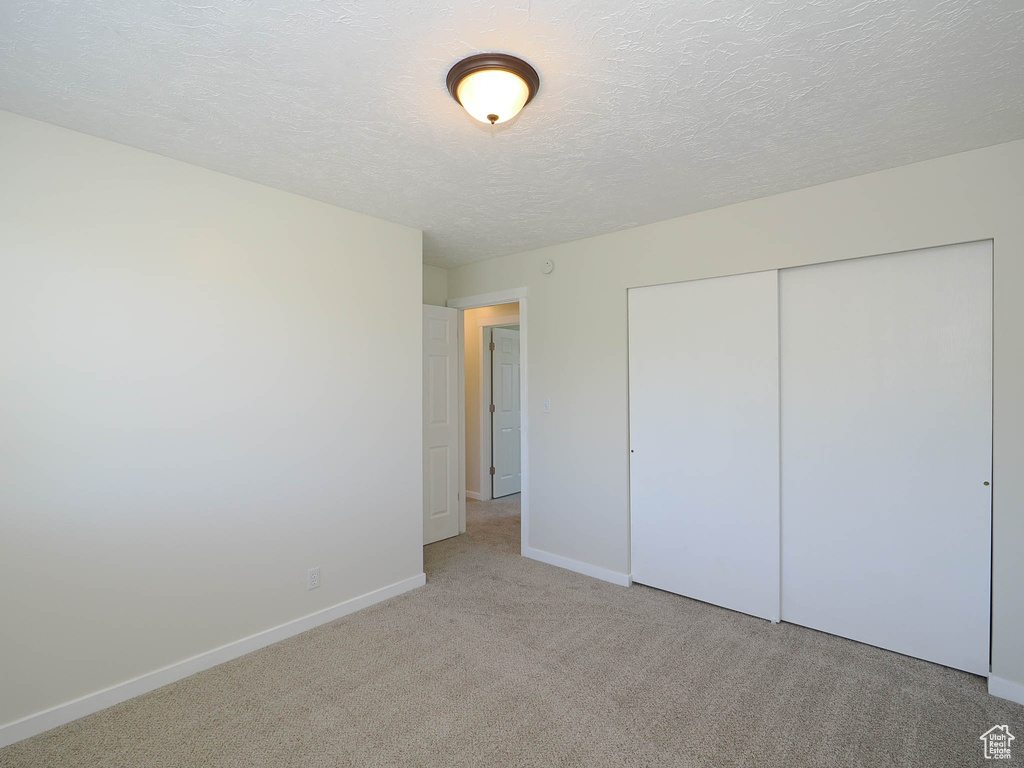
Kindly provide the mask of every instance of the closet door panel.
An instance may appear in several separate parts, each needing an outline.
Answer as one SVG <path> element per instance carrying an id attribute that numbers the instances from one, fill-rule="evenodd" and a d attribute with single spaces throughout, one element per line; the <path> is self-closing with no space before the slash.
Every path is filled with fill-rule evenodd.
<path id="1" fill-rule="evenodd" d="M 629 342 L 631 567 L 634 581 L 765 618 L 779 617 L 778 293 L 777 273 L 772 271 L 629 290 Z"/>
<path id="2" fill-rule="evenodd" d="M 780 274 L 782 502 L 782 619 L 978 674 L 988 673 L 991 540 L 991 505 L 992 267 L 990 241 L 783 270 Z"/>

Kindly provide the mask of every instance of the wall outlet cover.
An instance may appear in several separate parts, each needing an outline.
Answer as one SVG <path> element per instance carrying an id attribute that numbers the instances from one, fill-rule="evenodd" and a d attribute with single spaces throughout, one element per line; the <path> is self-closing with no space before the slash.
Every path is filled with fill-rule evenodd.
<path id="1" fill-rule="evenodd" d="M 316 567 L 308 570 L 308 584 L 307 589 L 310 590 L 320 587 L 320 567 Z"/>

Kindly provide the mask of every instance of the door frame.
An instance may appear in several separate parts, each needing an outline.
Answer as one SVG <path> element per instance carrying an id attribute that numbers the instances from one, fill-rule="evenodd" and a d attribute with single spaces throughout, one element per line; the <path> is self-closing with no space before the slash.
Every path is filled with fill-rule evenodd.
<path id="1" fill-rule="evenodd" d="M 522 481 L 521 486 L 521 554 L 527 555 L 529 536 L 529 479 L 528 338 L 528 310 L 527 306 L 528 288 L 521 287 L 495 292 L 448 299 L 447 306 L 459 310 L 458 328 L 459 332 L 459 408 L 462 413 L 465 409 L 465 325 L 464 310 L 515 302 L 519 303 L 520 349 L 521 456 Z M 465 532 L 466 478 L 466 452 L 465 419 L 462 419 L 462 427 L 460 431 L 460 483 L 462 491 L 460 495 L 460 532 Z M 487 466 L 489 470 L 490 462 L 488 456 Z"/>
<path id="2" fill-rule="evenodd" d="M 492 415 L 489 410 L 489 402 L 485 403 L 484 392 L 488 393 L 487 401 L 493 400 L 492 361 L 488 345 L 491 339 L 491 330 L 495 327 L 520 323 L 518 315 L 510 315 L 502 317 L 477 319 L 477 324 L 481 331 L 481 351 L 480 390 L 481 394 L 480 413 L 480 485 L 479 500 L 487 501 L 493 498 L 492 476 L 488 472 L 493 460 L 492 429 Z M 467 496 L 473 497 L 467 490 Z"/>

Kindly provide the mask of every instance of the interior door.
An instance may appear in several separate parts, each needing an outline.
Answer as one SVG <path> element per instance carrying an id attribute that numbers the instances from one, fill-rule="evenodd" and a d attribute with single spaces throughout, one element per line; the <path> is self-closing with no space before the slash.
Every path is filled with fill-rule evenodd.
<path id="1" fill-rule="evenodd" d="M 458 310 L 449 308 L 423 305 L 423 489 L 424 545 L 459 534 L 459 500 L 458 496 L 459 460 L 458 367 Z"/>
<path id="2" fill-rule="evenodd" d="M 492 408 L 492 465 L 494 469 L 492 477 L 492 497 L 497 498 L 521 492 L 521 417 L 520 394 L 520 360 L 519 331 L 495 327 L 491 332 L 492 336 L 491 396 Z"/>
<path id="3" fill-rule="evenodd" d="M 628 293 L 631 564 L 634 581 L 768 619 L 777 619 L 779 610 L 779 495 L 778 310 L 777 273 L 773 271 L 633 289 Z"/>
<path id="4" fill-rule="evenodd" d="M 978 674 L 988 674 L 991 541 L 992 248 L 986 241 L 784 270 L 780 277 L 782 361 L 782 619 Z"/>

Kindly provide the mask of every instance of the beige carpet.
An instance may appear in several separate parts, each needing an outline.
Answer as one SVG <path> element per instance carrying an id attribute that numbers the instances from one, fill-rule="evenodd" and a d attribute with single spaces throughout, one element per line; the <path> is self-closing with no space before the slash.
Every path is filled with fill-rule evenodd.
<path id="1" fill-rule="evenodd" d="M 1024 763 L 1024 708 L 987 695 L 983 679 L 791 625 L 776 625 L 649 588 L 621 588 L 519 557 L 518 496 L 498 502 L 470 504 L 467 535 L 426 547 L 427 586 L 271 647 L 0 751 L 0 766 L 304 766 L 845 766 L 985 766 L 979 734 L 996 724 L 1008 724 L 1019 739 L 1011 765 Z"/>

